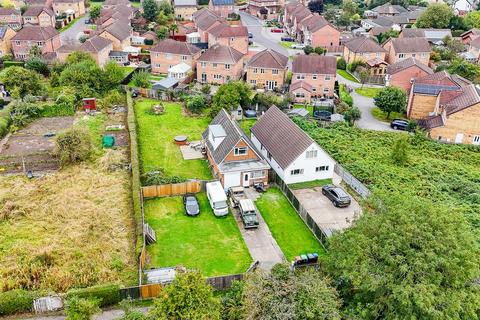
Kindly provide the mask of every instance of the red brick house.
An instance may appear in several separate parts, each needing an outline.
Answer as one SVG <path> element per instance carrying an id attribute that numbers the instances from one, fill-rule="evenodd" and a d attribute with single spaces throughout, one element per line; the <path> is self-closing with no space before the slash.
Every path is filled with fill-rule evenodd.
<path id="1" fill-rule="evenodd" d="M 46 27 L 27 25 L 19 31 L 17 33 L 11 40 L 13 53 L 15 58 L 21 60 L 27 59 L 31 48 L 35 45 L 41 48 L 42 54 L 55 53 L 57 49 L 61 47 L 61 41 L 59 32 L 54 28 L 50 26 Z"/>
<path id="2" fill-rule="evenodd" d="M 427 65 L 429 64 L 431 48 L 429 42 L 424 38 L 391 38 L 383 44 L 383 47 L 387 52 L 386 60 L 389 64 L 393 64 L 405 59 L 412 57 Z"/>
<path id="3" fill-rule="evenodd" d="M 285 4 L 285 0 L 248 0 L 247 12 L 259 18 L 268 20 L 275 19 L 279 19 L 280 13 L 283 8 Z"/>
<path id="4" fill-rule="evenodd" d="M 248 31 L 247 27 L 241 26 L 231 26 L 226 23 L 222 23 L 208 30 L 208 46 L 210 47 L 216 44 L 227 46 L 235 49 L 240 52 L 244 54 L 248 54 Z"/>
<path id="5" fill-rule="evenodd" d="M 47 26 L 55 27 L 55 13 L 51 9 L 44 7 L 32 6 L 25 11 L 23 15 L 23 24 L 37 25 L 41 27 L 49 27 Z"/>
<path id="6" fill-rule="evenodd" d="M 213 11 L 205 8 L 198 11 L 193 14 L 193 20 L 197 28 L 197 30 L 200 36 L 200 42 L 207 43 L 208 41 L 208 32 L 213 28 L 225 22 L 225 20 Z"/>
<path id="7" fill-rule="evenodd" d="M 169 68 L 182 62 L 188 64 L 193 69 L 195 69 L 197 61 L 201 54 L 201 50 L 197 47 L 193 45 L 171 39 L 164 39 L 151 49 L 150 50 L 152 73 L 158 74 L 161 73 L 167 74 Z"/>
<path id="8" fill-rule="evenodd" d="M 326 48 L 339 46 L 340 38 L 340 32 L 322 16 L 318 14 L 313 14 L 300 22 L 298 26 L 298 30 L 297 39 L 300 39 L 300 42 L 313 47 L 321 47 Z"/>
<path id="9" fill-rule="evenodd" d="M 414 58 L 408 58 L 387 67 L 386 82 L 386 86 L 392 86 L 399 87 L 403 89 L 408 93 L 410 90 L 412 83 L 415 78 L 420 78 L 434 73 L 433 70 L 418 60 Z"/>
<path id="10" fill-rule="evenodd" d="M 243 67 L 244 55 L 240 52 L 230 47 L 219 45 L 214 45 L 214 46 L 205 51 L 198 59 L 197 64 L 197 82 L 203 83 L 222 84 L 234 80 L 239 80 L 243 74 Z"/>
<path id="11" fill-rule="evenodd" d="M 208 8 L 219 15 L 220 17 L 225 18 L 226 18 L 233 13 L 234 13 L 235 1 L 233 0 L 210 0 L 209 3 Z"/>
<path id="12" fill-rule="evenodd" d="M 273 90 L 282 88 L 286 78 L 288 59 L 289 58 L 271 49 L 266 49 L 256 54 L 248 61 L 247 68 L 247 76 L 246 81 L 255 88 L 260 88 L 268 90 Z"/>
<path id="13" fill-rule="evenodd" d="M 21 12 L 18 10 L 11 8 L 7 8 L 1 7 L 0 10 L 0 23 L 8 26 L 14 30 L 19 30 L 22 26 L 22 19 Z"/>

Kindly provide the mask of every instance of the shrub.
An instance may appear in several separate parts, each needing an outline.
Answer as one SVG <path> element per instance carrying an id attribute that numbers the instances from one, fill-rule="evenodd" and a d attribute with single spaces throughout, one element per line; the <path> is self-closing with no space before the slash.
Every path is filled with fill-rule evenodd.
<path id="1" fill-rule="evenodd" d="M 197 95 L 193 96 L 190 96 L 186 98 L 186 107 L 190 112 L 199 114 L 200 113 L 204 110 L 207 105 L 207 102 L 205 97 L 201 95 Z"/>
<path id="2" fill-rule="evenodd" d="M 171 177 L 166 176 L 163 168 L 157 168 L 157 169 L 149 171 L 145 173 L 141 176 L 142 184 L 143 185 L 145 186 L 156 185 L 175 183 L 179 183 L 187 181 L 187 179 L 179 176 L 169 176 Z"/>
<path id="3" fill-rule="evenodd" d="M 314 52 L 314 48 L 308 45 L 303 49 L 305 50 L 303 50 L 306 55 L 308 55 Z"/>
<path id="4" fill-rule="evenodd" d="M 339 92 L 341 101 L 345 102 L 347 104 L 351 107 L 353 106 L 353 99 L 347 90 L 346 91 L 345 85 L 340 85 L 340 87 Z"/>
<path id="5" fill-rule="evenodd" d="M 67 301 L 66 305 L 65 312 L 67 316 L 66 320 L 90 320 L 94 314 L 100 312 L 99 303 L 98 299 L 87 299 L 76 297 L 74 296 Z"/>
<path id="6" fill-rule="evenodd" d="M 43 76 L 48 76 L 50 72 L 48 65 L 42 58 L 38 57 L 33 57 L 29 59 L 28 59 L 25 64 L 25 68 L 28 69 L 35 71 L 40 74 L 45 75 Z"/>
<path id="7" fill-rule="evenodd" d="M 8 315 L 20 312 L 23 312 L 31 310 L 33 304 L 33 300 L 36 298 L 36 294 L 34 292 L 18 289 L 7 291 L 7 292 L 0 293 L 0 316 Z"/>
<path id="8" fill-rule="evenodd" d="M 24 66 L 24 62 L 20 61 L 4 61 L 3 64 L 4 68 L 7 68 L 11 66 Z"/>
<path id="9" fill-rule="evenodd" d="M 211 90 L 211 88 L 210 84 L 204 84 L 201 89 L 201 92 L 205 94 L 210 94 Z"/>
<path id="10" fill-rule="evenodd" d="M 393 146 L 391 157 L 394 163 L 398 165 L 405 165 L 408 161 L 408 150 L 409 148 L 408 137 L 404 135 L 401 136 L 401 137 L 396 140 Z"/>
<path id="11" fill-rule="evenodd" d="M 0 138 L 1 138 L 8 132 L 8 128 L 11 122 L 11 120 L 10 113 L 11 109 L 10 105 L 6 105 L 1 111 L 0 109 Z"/>
<path id="12" fill-rule="evenodd" d="M 67 299 L 69 300 L 73 298 L 90 299 L 97 299 L 99 303 L 98 305 L 101 307 L 117 304 L 122 300 L 120 296 L 119 286 L 114 284 L 107 285 L 103 285 L 86 288 L 78 289 L 73 289 L 67 292 Z"/>
<path id="13" fill-rule="evenodd" d="M 148 72 L 144 71 L 141 71 L 137 72 L 133 75 L 132 80 L 133 85 L 137 87 L 145 88 L 149 87 L 150 83 L 149 78 L 150 78 L 150 74 Z"/>
<path id="14" fill-rule="evenodd" d="M 11 117 L 13 125 L 17 128 L 21 128 L 40 115 L 42 110 L 42 106 L 36 103 L 32 96 L 25 96 L 24 100 L 15 100 L 10 103 L 11 109 Z"/>
<path id="15" fill-rule="evenodd" d="M 153 39 L 144 39 L 144 44 L 147 45 L 153 45 L 154 42 Z"/>
<path id="16" fill-rule="evenodd" d="M 341 58 L 337 60 L 337 69 L 346 70 L 347 65 L 345 60 L 342 56 Z"/>
<path id="17" fill-rule="evenodd" d="M 92 139 L 87 130 L 79 128 L 74 127 L 58 135 L 56 139 L 56 144 L 55 148 L 54 153 L 60 157 L 62 164 L 71 164 L 81 162 L 89 158 L 92 151 L 93 145 Z"/>

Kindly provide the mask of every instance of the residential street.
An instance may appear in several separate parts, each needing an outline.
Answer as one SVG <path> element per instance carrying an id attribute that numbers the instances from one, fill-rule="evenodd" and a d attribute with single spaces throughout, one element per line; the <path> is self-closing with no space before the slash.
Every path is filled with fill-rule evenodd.
<path id="1" fill-rule="evenodd" d="M 85 24 L 85 20 L 89 18 L 89 14 L 87 12 L 87 14 L 82 17 L 81 17 L 76 21 L 74 23 L 71 27 L 64 31 L 60 33 L 61 39 L 63 44 L 78 44 L 79 42 L 78 40 L 83 30 L 88 29 L 88 25 Z"/>

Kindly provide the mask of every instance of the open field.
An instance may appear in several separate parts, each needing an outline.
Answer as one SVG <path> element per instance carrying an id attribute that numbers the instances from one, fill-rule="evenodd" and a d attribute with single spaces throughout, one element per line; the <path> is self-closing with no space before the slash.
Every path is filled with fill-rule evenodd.
<path id="1" fill-rule="evenodd" d="M 356 87 L 355 92 L 361 95 L 366 97 L 373 98 L 383 89 L 379 88 L 369 88 L 366 87 L 362 88 L 357 88 Z"/>
<path id="2" fill-rule="evenodd" d="M 377 107 L 375 107 L 371 109 L 371 111 L 372 115 L 378 120 L 386 122 L 389 122 L 394 119 L 406 119 L 405 115 L 404 113 L 392 112 L 391 111 L 390 116 L 391 117 L 387 118 L 387 113 L 384 112 Z"/>
<path id="3" fill-rule="evenodd" d="M 320 255 L 325 253 L 324 249 L 312 233 L 298 215 L 287 199 L 277 187 L 270 187 L 267 192 L 262 194 L 260 198 L 256 201 L 256 205 L 262 216 L 266 222 L 273 236 L 283 252 L 286 258 L 290 261 L 300 254 L 316 252 Z"/>
<path id="4" fill-rule="evenodd" d="M 163 168 L 166 174 L 180 176 L 187 178 L 211 179 L 211 173 L 209 170 L 207 161 L 203 159 L 184 161 L 179 148 L 174 142 L 174 137 L 178 135 L 186 135 L 189 141 L 200 140 L 202 132 L 207 128 L 210 120 L 208 117 L 194 117 L 187 116 L 183 113 L 181 105 L 177 103 L 171 103 L 148 99 L 142 99 L 135 102 L 135 110 L 138 126 L 138 130 L 140 157 L 141 164 L 143 172 L 158 168 Z M 165 106 L 165 113 L 161 115 L 155 115 L 149 112 L 152 106 L 161 103 Z"/>
<path id="5" fill-rule="evenodd" d="M 406 198 L 417 196 L 434 202 L 438 205 L 444 205 L 465 215 L 474 228 L 480 228 L 480 148 L 474 146 L 443 144 L 419 137 L 409 137 L 408 163 L 403 166 L 395 164 L 390 157 L 394 143 L 399 137 L 399 133 L 361 130 L 343 125 L 337 125 L 329 128 L 315 128 L 307 131 L 330 155 L 380 197 L 387 197 L 392 194 L 399 195 Z"/>
<path id="6" fill-rule="evenodd" d="M 150 259 L 148 267 L 163 267 L 180 265 L 199 270 L 206 276 L 231 274 L 244 272 L 252 261 L 238 229 L 234 218 L 231 213 L 227 217 L 221 218 L 215 217 L 209 205 L 207 197 L 204 193 L 198 193 L 197 197 L 200 204 L 200 215 L 196 217 L 188 217 L 184 212 L 182 197 L 157 198 L 145 201 L 145 219 L 156 232 L 157 243 L 149 245 L 147 249 Z"/>
<path id="7" fill-rule="evenodd" d="M 36 289 L 48 289 L 61 292 L 73 287 L 82 287 L 109 282 L 116 282 L 128 285 L 136 282 L 136 272 L 133 242 L 133 228 L 129 202 L 129 177 L 126 171 L 107 172 L 101 169 L 101 165 L 95 164 L 74 166 L 46 176 L 29 180 L 23 176 L 0 176 L 0 292 L 15 288 Z M 99 163 L 105 162 L 106 158 L 100 158 Z"/>

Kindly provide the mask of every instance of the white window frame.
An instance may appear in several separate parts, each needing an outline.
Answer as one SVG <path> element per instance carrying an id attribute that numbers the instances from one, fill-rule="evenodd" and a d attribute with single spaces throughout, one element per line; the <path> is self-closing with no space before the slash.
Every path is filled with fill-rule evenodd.
<path id="1" fill-rule="evenodd" d="M 290 171 L 290 175 L 294 176 L 295 175 L 302 175 L 304 173 L 304 169 L 294 169 Z"/>
<path id="2" fill-rule="evenodd" d="M 306 158 L 308 159 L 317 158 L 318 156 L 318 150 L 314 149 L 312 150 L 310 150 L 306 151 Z"/>
<path id="3" fill-rule="evenodd" d="M 398 56 L 398 58 L 403 59 L 401 58 L 405 58 L 405 54 L 403 53 L 399 53 Z"/>
<path id="4" fill-rule="evenodd" d="M 257 179 L 266 177 L 265 176 L 265 171 L 263 170 L 258 170 L 256 171 L 251 171 L 250 174 L 250 178 Z"/>
<path id="5" fill-rule="evenodd" d="M 279 70 L 277 69 L 272 69 L 272 74 L 277 75 L 279 74 Z"/>
<path id="6" fill-rule="evenodd" d="M 242 147 L 238 147 L 234 148 L 234 156 L 244 156 L 248 154 L 248 147 L 246 146 Z"/>
<path id="7" fill-rule="evenodd" d="M 327 165 L 323 165 L 325 166 L 320 166 L 315 168 L 315 172 L 320 172 L 327 171 L 329 170 L 329 166 Z"/>

